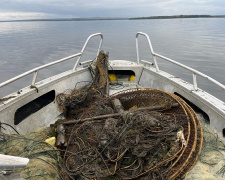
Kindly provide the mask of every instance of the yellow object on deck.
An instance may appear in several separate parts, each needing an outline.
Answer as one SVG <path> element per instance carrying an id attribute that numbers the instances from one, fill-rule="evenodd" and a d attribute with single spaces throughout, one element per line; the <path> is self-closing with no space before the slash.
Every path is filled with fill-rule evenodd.
<path id="1" fill-rule="evenodd" d="M 108 74 L 109 79 L 112 83 L 112 81 L 117 81 L 117 78 L 115 74 Z"/>
<path id="2" fill-rule="evenodd" d="M 56 138 L 54 137 L 52 137 L 47 139 L 46 138 L 45 142 L 53 146 L 55 146 Z"/>
<path id="3" fill-rule="evenodd" d="M 135 75 L 131 75 L 129 79 L 129 81 L 133 81 L 135 79 Z"/>

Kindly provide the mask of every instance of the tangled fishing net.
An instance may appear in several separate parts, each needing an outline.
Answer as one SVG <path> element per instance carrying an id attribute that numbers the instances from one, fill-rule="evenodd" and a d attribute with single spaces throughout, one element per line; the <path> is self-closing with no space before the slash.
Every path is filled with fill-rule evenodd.
<path id="1" fill-rule="evenodd" d="M 26 157 L 30 159 L 30 160 L 26 168 L 19 171 L 21 173 L 21 177 L 25 179 L 35 180 L 44 179 L 54 180 L 57 179 L 61 179 L 61 173 L 59 169 L 60 161 L 60 155 L 56 149 L 52 146 L 44 142 L 48 138 L 52 136 L 52 128 L 43 128 L 34 132 L 24 135 L 1 135 L 2 139 L 0 141 L 0 154 L 12 155 L 15 156 Z"/>
<path id="2" fill-rule="evenodd" d="M 107 78 L 105 66 L 107 58 L 103 53 L 96 63 L 95 76 L 91 84 L 73 90 L 69 93 L 62 93 L 57 96 L 57 100 L 60 108 L 66 117 L 66 121 L 62 122 L 65 127 L 65 137 L 68 141 L 67 146 L 63 155 L 63 161 L 66 170 L 70 176 L 75 179 L 178 179 L 184 177 L 187 172 L 192 168 L 196 161 L 202 146 L 202 130 L 200 121 L 192 109 L 181 99 L 175 95 L 154 89 L 133 89 L 121 92 L 109 97 L 107 95 L 107 88 L 102 88 L 107 86 Z"/>
<path id="3" fill-rule="evenodd" d="M 96 102 L 92 102 L 94 105 L 85 109 L 86 114 L 77 114 L 78 119 L 64 122 L 66 130 L 66 136 L 68 140 L 68 145 L 63 158 L 66 170 L 73 178 L 84 179 L 86 178 L 91 179 L 174 179 L 183 177 L 196 161 L 202 145 L 202 132 L 200 122 L 198 118 L 190 107 L 182 100 L 174 95 L 153 89 L 143 89 L 145 90 L 132 89 L 107 98 L 102 97 Z M 115 100 L 120 103 L 115 105 Z M 89 103 L 84 101 L 84 104 Z M 98 112 L 101 108 L 101 113 Z"/>
<path id="4" fill-rule="evenodd" d="M 180 179 L 184 178 L 187 172 L 193 167 L 196 162 L 202 147 L 203 138 L 201 122 L 193 110 L 180 98 L 173 94 L 154 89 L 132 89 L 120 92 L 108 97 L 108 55 L 101 51 L 95 64 L 94 68 L 90 66 L 90 71 L 93 75 L 93 81 L 84 86 L 58 94 L 56 98 L 59 108 L 65 116 L 65 120 L 59 120 L 51 127 L 56 130 L 56 145 L 58 149 L 43 142 L 46 137 L 36 140 L 30 137 L 28 141 L 25 137 L 17 136 L 21 140 L 28 145 L 15 153 L 11 153 L 13 148 L 7 149 L 17 144 L 22 147 L 19 142 L 9 144 L 11 138 L 6 138 L 1 147 L 0 151 L 6 154 L 12 154 L 35 159 L 41 162 L 43 167 L 37 167 L 31 171 L 35 164 L 26 167 L 22 172 L 24 179 L 49 179 L 53 178 L 58 179 L 73 180 L 100 179 L 104 180 L 111 179 L 138 179 L 142 180 L 153 179 Z"/>

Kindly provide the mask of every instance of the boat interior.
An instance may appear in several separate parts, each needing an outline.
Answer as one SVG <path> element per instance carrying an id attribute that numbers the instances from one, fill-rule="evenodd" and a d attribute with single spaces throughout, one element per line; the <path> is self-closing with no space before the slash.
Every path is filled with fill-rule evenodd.
<path id="1" fill-rule="evenodd" d="M 197 76 L 200 76 L 212 82 L 224 90 L 225 86 L 208 76 L 196 70 L 154 52 L 152 46 L 149 36 L 139 31 L 136 35 L 137 62 L 132 62 L 128 60 L 110 60 L 108 68 L 108 73 L 110 82 L 109 89 L 109 95 L 116 93 L 123 90 L 134 88 L 153 88 L 163 90 L 177 95 L 181 97 L 203 114 L 207 122 L 218 134 L 220 138 L 225 139 L 225 103 L 203 90 L 197 87 Z M 81 62 L 82 55 L 90 39 L 94 37 L 100 37 L 100 43 L 97 55 L 101 49 L 103 40 L 103 36 L 100 32 L 89 36 L 82 49 L 81 52 L 45 65 L 36 68 L 0 84 L 0 88 L 13 82 L 30 74 L 34 74 L 34 76 L 30 86 L 24 88 L 1 99 L 0 102 L 0 115 L 1 123 L 6 123 L 14 128 L 1 128 L 1 131 L 5 133 L 15 133 L 15 130 L 22 134 L 23 134 L 33 131 L 38 128 L 47 126 L 57 120 L 62 114 L 58 109 L 56 101 L 56 95 L 70 89 L 77 88 L 91 82 L 93 78 L 91 67 L 94 61 L 90 60 Z M 74 68 L 70 70 L 38 82 L 36 81 L 39 71 L 52 65 L 68 60 L 73 58 L 77 58 Z M 189 71 L 193 76 L 193 85 L 181 79 L 159 69 L 157 58 L 168 61 Z M 138 36 L 145 36 L 149 44 L 149 49 L 152 55 L 154 62 L 139 60 L 138 41 Z"/>
<path id="2" fill-rule="evenodd" d="M 220 88 L 225 90 L 225 86 L 208 76 L 198 71 L 169 58 L 163 56 L 154 52 L 152 46 L 149 36 L 139 31 L 136 35 L 137 62 L 133 62 L 129 60 L 110 60 L 108 66 L 108 73 L 109 81 L 108 96 L 112 95 L 124 90 L 150 88 L 162 90 L 175 94 L 183 99 L 196 111 L 202 114 L 207 124 L 214 130 L 223 141 L 225 138 L 225 103 L 198 87 L 197 82 L 197 76 L 200 76 L 210 81 Z M 31 70 L 11 79 L 0 84 L 0 88 L 6 86 L 11 83 L 28 75 L 33 74 L 33 78 L 30 85 L 11 94 L 0 99 L 0 119 L 1 127 L 0 132 L 8 134 L 15 134 L 13 133 L 25 134 L 34 131 L 39 128 L 48 126 L 59 119 L 63 119 L 63 114 L 59 109 L 56 100 L 57 95 L 72 89 L 81 87 L 90 83 L 93 81 L 93 60 L 81 61 L 81 58 L 90 39 L 95 38 L 100 38 L 99 47 L 97 51 L 97 56 L 102 48 L 103 36 L 100 32 L 89 36 L 86 41 L 82 49 L 79 53 L 54 61 Z M 48 78 L 38 82 L 36 82 L 37 77 L 41 70 L 50 66 L 69 60 L 77 57 L 77 59 L 73 69 Z M 189 83 L 175 76 L 161 70 L 157 62 L 158 58 L 164 60 L 188 70 L 193 76 L 193 84 Z M 144 36 L 148 42 L 150 51 L 153 58 L 153 62 L 142 60 L 139 59 L 138 43 L 138 36 Z"/>

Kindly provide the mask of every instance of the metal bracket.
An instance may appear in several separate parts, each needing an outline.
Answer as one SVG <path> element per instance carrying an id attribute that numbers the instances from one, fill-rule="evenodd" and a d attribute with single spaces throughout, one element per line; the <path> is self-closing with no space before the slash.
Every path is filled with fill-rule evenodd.
<path id="1" fill-rule="evenodd" d="M 30 88 L 33 89 L 33 88 L 36 89 L 37 94 L 39 91 L 37 87 L 33 85 L 31 85 Z"/>
<path id="2" fill-rule="evenodd" d="M 0 173 L 1 174 L 5 175 L 9 175 L 13 173 L 13 171 L 11 170 L 2 170 Z"/>

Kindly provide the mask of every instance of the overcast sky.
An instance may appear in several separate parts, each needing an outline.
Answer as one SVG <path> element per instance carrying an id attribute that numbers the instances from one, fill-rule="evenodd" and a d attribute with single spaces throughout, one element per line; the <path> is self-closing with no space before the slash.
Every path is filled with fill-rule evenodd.
<path id="1" fill-rule="evenodd" d="M 225 15 L 225 0 L 109 0 L 43 0 L 0 0 L 0 20 L 26 19 L 43 18 L 58 18 L 60 17 L 64 18 L 71 17 L 136 17 L 168 15 L 181 15 L 198 14 L 221 15 Z"/>

